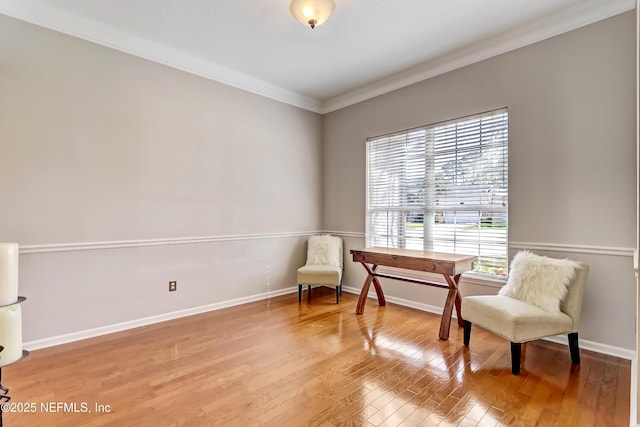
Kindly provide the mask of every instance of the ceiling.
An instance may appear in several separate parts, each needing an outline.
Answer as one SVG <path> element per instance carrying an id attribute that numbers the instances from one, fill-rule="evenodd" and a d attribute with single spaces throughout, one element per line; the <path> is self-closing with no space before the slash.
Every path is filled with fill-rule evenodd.
<path id="1" fill-rule="evenodd" d="M 117 49 L 316 112 L 326 113 L 416 82 L 635 8 L 634 0 L 337 0 L 334 15 L 323 25 L 312 30 L 302 25 L 289 14 L 289 0 L 0 0 L 0 13 Z"/>

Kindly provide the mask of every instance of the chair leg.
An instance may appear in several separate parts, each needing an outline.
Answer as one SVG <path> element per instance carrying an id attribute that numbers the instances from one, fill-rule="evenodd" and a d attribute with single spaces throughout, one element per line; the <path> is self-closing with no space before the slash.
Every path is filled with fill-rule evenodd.
<path id="1" fill-rule="evenodd" d="M 469 346 L 470 340 L 470 336 L 471 332 L 472 324 L 470 321 L 464 320 L 464 333 L 463 337 L 464 343 L 465 346 Z"/>
<path id="2" fill-rule="evenodd" d="M 309 283 L 307 292 L 308 294 L 308 302 L 312 301 L 311 300 L 311 289 L 312 287 Z"/>
<path id="3" fill-rule="evenodd" d="M 575 333 L 569 333 L 568 336 L 570 352 L 571 356 L 571 360 L 573 364 L 580 364 L 580 357 L 578 339 L 578 334 L 577 332 Z"/>
<path id="4" fill-rule="evenodd" d="M 517 343 L 511 342 L 511 353 L 512 371 L 513 375 L 520 375 L 521 351 L 521 343 Z"/>
<path id="5" fill-rule="evenodd" d="M 336 304 L 339 304 L 339 286 L 336 286 Z"/>
<path id="6" fill-rule="evenodd" d="M 300 284 L 298 284 L 298 302 L 301 302 L 302 294 L 302 285 Z"/>

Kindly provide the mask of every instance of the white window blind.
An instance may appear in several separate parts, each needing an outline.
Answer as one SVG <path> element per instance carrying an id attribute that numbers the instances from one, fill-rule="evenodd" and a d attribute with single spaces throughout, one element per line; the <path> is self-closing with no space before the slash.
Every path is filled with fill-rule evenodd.
<path id="1" fill-rule="evenodd" d="M 367 246 L 414 249 L 472 255 L 478 256 L 474 271 L 495 274 L 506 274 L 507 263 L 508 227 L 508 112 L 504 109 L 367 139 Z"/>

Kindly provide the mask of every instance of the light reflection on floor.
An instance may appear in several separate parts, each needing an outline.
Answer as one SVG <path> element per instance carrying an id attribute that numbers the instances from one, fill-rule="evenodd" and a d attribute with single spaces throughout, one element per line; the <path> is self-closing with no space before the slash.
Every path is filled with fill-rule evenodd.
<path id="1" fill-rule="evenodd" d="M 354 316 L 352 312 L 339 313 L 340 321 L 329 330 L 320 316 L 305 326 L 317 328 L 323 339 L 310 345 L 320 352 L 338 354 L 343 350 L 343 334 L 353 334 L 354 318 L 361 338 L 361 348 L 365 355 L 342 372 L 356 381 L 340 386 L 354 389 L 342 403 L 355 411 L 354 418 L 368 425 L 437 425 L 449 419 L 465 418 L 465 422 L 498 425 L 505 419 L 504 402 L 513 400 L 515 395 L 526 395 L 529 391 L 513 387 L 520 379 L 511 378 L 509 344 L 505 341 L 488 347 L 479 344 L 490 336 L 480 330 L 475 331 L 471 347 L 464 347 L 460 340 L 461 331 L 456 331 L 454 322 L 450 341 L 438 340 L 436 330 L 414 333 L 423 327 L 420 320 L 394 324 L 394 316 L 383 306 L 374 313 L 375 307 L 371 307 L 367 316 Z M 566 370 L 562 351 L 559 357 L 557 375 L 543 381 L 536 373 L 540 370 L 549 371 L 549 359 L 553 365 L 558 358 L 545 356 L 542 363 L 535 360 L 541 353 L 558 351 L 533 344 L 531 360 L 527 360 L 527 346 L 523 347 L 524 370 L 530 378 L 520 386 L 531 388 L 543 383 L 553 399 L 564 396 L 571 371 Z M 503 378 L 508 387 L 487 388 L 497 377 Z M 325 396 L 333 396 L 337 390 L 333 390 Z"/>
<path id="2" fill-rule="evenodd" d="M 422 341 L 406 340 L 390 335 L 378 332 L 372 327 L 367 327 L 360 321 L 360 329 L 363 336 L 363 349 L 369 353 L 387 359 L 402 359 L 402 363 L 414 366 L 419 373 L 421 368 L 428 368 L 444 381 L 454 379 L 454 386 L 459 386 L 475 371 L 480 368 L 480 364 L 472 359 L 470 349 L 460 349 L 462 356 L 451 359 L 452 355 L 437 345 L 424 345 Z M 450 408 L 441 408 L 440 402 L 424 401 L 413 393 L 405 391 L 401 393 L 393 389 L 394 383 L 379 377 L 363 381 L 363 416 L 370 422 L 378 423 L 382 422 L 386 425 L 397 425 L 410 415 L 417 419 L 424 415 L 420 425 L 429 425 L 440 422 L 447 414 Z M 473 395 L 464 402 L 468 418 L 495 425 L 503 413 L 492 408 L 489 400 L 485 402 Z M 436 343 L 446 346 L 444 342 Z"/>

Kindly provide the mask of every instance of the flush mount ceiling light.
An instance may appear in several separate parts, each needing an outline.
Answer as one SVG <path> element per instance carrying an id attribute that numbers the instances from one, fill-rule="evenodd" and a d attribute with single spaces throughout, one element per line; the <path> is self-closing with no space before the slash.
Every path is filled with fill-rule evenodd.
<path id="1" fill-rule="evenodd" d="M 303 24 L 308 25 L 312 28 L 321 25 L 330 17 L 334 10 L 335 6 L 334 0 L 292 0 L 290 4 L 290 13 Z"/>

